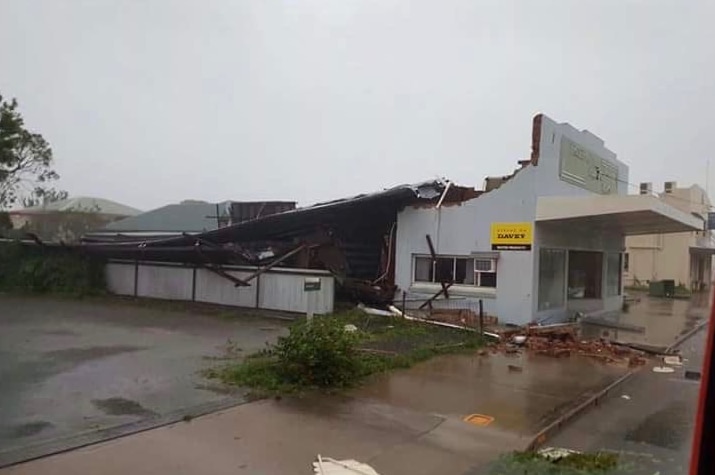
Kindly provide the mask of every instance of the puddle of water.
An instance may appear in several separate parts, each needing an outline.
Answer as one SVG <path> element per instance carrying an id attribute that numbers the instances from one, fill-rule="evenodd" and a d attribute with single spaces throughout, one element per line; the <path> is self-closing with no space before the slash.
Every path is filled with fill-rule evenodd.
<path id="1" fill-rule="evenodd" d="M 404 370 L 396 371 L 371 378 L 364 386 L 351 392 L 354 396 L 423 412 L 462 418 L 470 414 L 484 414 L 494 418 L 493 426 L 503 429 L 526 433 L 530 433 L 541 424 L 544 419 L 551 417 L 554 409 L 596 389 L 600 389 L 625 372 L 627 368 L 614 365 L 605 365 L 589 359 L 576 356 L 560 359 L 526 354 L 508 356 L 497 354 L 487 356 L 471 355 L 448 355 L 437 357 Z M 519 366 L 520 371 L 510 370 L 510 366 Z"/>
<path id="2" fill-rule="evenodd" d="M 631 304 L 629 310 L 621 313 L 615 318 L 614 322 L 636 327 L 640 327 L 644 330 L 639 332 L 624 328 L 608 328 L 592 324 L 584 324 L 582 329 L 585 338 L 606 338 L 634 343 L 639 343 L 666 347 L 672 343 L 676 337 L 696 325 L 703 317 L 702 310 L 707 307 L 707 301 L 706 294 L 695 294 L 691 300 L 669 299 L 651 297 L 643 293 L 636 293 L 632 295 L 640 300 Z"/>
<path id="3" fill-rule="evenodd" d="M 156 413 L 143 407 L 142 405 L 134 401 L 118 397 L 112 397 L 114 398 L 100 399 L 95 399 L 91 402 L 99 409 L 109 415 L 121 416 L 122 415 L 149 416 L 155 416 Z"/>
<path id="4" fill-rule="evenodd" d="M 54 360 L 59 361 L 76 364 L 119 354 L 137 351 L 144 349 L 144 347 L 124 345 L 116 345 L 114 346 L 96 346 L 80 348 L 70 348 L 52 351 L 43 353 L 45 356 Z"/>

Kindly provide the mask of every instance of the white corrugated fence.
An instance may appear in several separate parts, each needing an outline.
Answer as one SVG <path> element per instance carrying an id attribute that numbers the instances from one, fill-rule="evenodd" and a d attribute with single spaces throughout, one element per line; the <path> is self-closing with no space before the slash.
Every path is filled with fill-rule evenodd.
<path id="1" fill-rule="evenodd" d="M 250 285 L 236 287 L 232 281 L 203 268 L 185 264 L 162 263 L 158 262 L 110 261 L 106 266 L 106 278 L 108 290 L 114 294 L 163 299 L 204 302 L 232 306 L 256 308 L 305 313 L 308 309 L 309 293 L 313 299 L 314 313 L 319 314 L 332 313 L 334 306 L 334 278 L 329 272 L 309 269 L 273 268 L 261 274 L 250 281 Z M 241 279 L 253 274 L 259 268 L 244 266 L 222 266 L 222 270 L 228 274 Z M 305 292 L 304 285 L 306 278 L 320 278 L 320 290 Z"/>

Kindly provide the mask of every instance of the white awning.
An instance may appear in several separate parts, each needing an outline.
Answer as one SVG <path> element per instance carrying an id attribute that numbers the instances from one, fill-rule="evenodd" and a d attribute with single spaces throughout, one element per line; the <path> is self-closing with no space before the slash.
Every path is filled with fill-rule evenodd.
<path id="1" fill-rule="evenodd" d="M 571 197 L 560 196 L 554 197 L 539 197 L 537 203 L 536 222 L 551 222 L 590 228 L 596 231 L 618 231 L 625 235 L 632 235 L 696 231 L 703 229 L 703 222 L 694 216 L 679 210 L 650 195 L 597 195 L 593 196 Z"/>

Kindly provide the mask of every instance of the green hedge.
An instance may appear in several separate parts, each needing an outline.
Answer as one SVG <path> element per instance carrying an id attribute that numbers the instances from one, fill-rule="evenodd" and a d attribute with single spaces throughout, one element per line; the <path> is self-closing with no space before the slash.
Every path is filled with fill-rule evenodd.
<path id="1" fill-rule="evenodd" d="M 5 242 L 0 244 L 0 290 L 11 291 L 25 291 L 43 293 L 65 293 L 78 295 L 95 294 L 104 292 L 106 288 L 104 276 L 104 264 L 101 260 L 90 258 L 71 248 L 53 247 L 28 245 L 17 242 Z"/>

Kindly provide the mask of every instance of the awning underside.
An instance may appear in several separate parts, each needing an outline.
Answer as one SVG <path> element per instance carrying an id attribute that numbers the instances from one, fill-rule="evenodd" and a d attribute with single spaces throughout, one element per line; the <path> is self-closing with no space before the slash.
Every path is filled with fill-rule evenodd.
<path id="1" fill-rule="evenodd" d="M 711 247 L 690 247 L 690 252 L 691 254 L 702 255 L 715 255 L 715 248 Z"/>
<path id="2" fill-rule="evenodd" d="M 694 216 L 683 212 L 664 203 L 655 197 L 642 195 L 624 196 L 551 197 L 538 198 L 536 222 L 551 222 L 599 232 L 619 233 L 625 235 L 635 235 L 682 232 L 689 232 L 703 229 L 703 222 Z"/>

